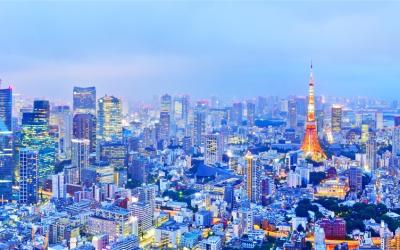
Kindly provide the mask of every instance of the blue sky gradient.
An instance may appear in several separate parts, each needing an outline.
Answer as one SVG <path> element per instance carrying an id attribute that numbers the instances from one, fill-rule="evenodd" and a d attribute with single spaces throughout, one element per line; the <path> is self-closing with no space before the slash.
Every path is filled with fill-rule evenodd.
<path id="1" fill-rule="evenodd" d="M 68 2 L 0 2 L 0 76 L 5 84 L 12 84 L 17 92 L 32 96 L 70 99 L 73 85 L 96 85 L 100 96 L 105 93 L 116 95 L 131 101 L 148 100 L 154 95 L 168 92 L 172 94 L 188 93 L 196 97 L 220 96 L 229 99 L 247 98 L 259 95 L 306 95 L 310 60 L 314 62 L 317 94 L 344 96 L 373 96 L 379 98 L 400 99 L 400 2 L 322 1 L 167 1 L 108 2 L 104 1 Z"/>

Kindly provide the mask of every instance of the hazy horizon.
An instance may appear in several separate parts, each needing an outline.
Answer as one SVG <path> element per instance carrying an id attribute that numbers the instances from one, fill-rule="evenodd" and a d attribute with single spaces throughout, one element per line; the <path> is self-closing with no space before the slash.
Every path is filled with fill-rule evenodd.
<path id="1" fill-rule="evenodd" d="M 218 2 L 208 1 L 184 2 L 176 1 L 138 2 L 71 2 L 0 2 L 0 29 L 3 35 L 0 41 L 0 76 L 3 80 L 3 85 L 12 85 L 16 92 L 32 97 L 71 100 L 73 86 L 97 86 L 98 96 L 106 94 L 119 96 L 130 102 L 151 100 L 153 95 L 187 93 L 196 98 L 209 97 L 215 95 L 227 100 L 251 98 L 259 95 L 268 96 L 306 95 L 310 60 L 313 60 L 317 95 L 336 96 L 365 96 L 390 99 L 396 99 L 400 90 L 400 47 L 399 16 L 400 2 L 370 2 L 366 3 L 322 2 L 307 1 L 301 2 Z"/>

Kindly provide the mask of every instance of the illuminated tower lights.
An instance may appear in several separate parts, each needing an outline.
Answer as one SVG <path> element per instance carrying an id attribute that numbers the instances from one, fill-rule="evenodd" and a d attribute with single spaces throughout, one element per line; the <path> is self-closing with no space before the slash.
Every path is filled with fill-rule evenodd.
<path id="1" fill-rule="evenodd" d="M 311 63 L 311 69 L 309 86 L 308 107 L 306 127 L 305 135 L 303 141 L 301 148 L 303 150 L 307 157 L 317 162 L 325 161 L 327 157 L 325 153 L 321 147 L 318 139 L 317 130 L 317 125 L 315 115 L 315 109 L 314 86 L 314 81 L 312 67 Z"/>

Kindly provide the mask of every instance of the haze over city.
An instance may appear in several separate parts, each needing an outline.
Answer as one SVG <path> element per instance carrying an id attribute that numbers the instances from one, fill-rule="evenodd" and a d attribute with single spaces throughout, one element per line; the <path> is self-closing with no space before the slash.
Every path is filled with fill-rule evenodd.
<path id="1" fill-rule="evenodd" d="M 395 99 L 400 89 L 399 79 L 400 37 L 398 13 L 400 9 L 400 3 L 396 1 L 373 2 L 293 1 L 250 2 L 232 1 L 120 1 L 116 3 L 107 1 L 39 2 L 1 1 L 0 6 L 0 28 L 1 32 L 0 47 L 0 75 L 5 85 L 12 84 L 16 92 L 35 97 L 50 97 L 54 99 L 68 99 L 71 88 L 75 85 L 96 86 L 99 93 L 111 93 L 131 102 L 151 99 L 153 95 L 165 93 L 187 93 L 199 98 L 216 95 L 229 100 L 265 94 L 285 96 L 289 94 L 305 95 L 309 64 L 313 59 L 318 92 L 322 95 L 351 96 L 355 95 Z"/>
<path id="2" fill-rule="evenodd" d="M 400 48 L 400 1 L 196 1 L 80 1 L 0 1 L 0 250 L 298 250 L 400 250 Z"/>

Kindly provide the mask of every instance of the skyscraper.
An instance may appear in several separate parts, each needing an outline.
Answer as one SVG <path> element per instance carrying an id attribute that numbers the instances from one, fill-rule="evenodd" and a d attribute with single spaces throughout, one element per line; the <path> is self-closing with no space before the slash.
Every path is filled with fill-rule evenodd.
<path id="1" fill-rule="evenodd" d="M 35 119 L 39 122 L 49 125 L 50 115 L 50 104 L 48 100 L 34 100 L 33 112 L 35 115 Z"/>
<path id="2" fill-rule="evenodd" d="M 73 138 L 78 139 L 86 139 L 90 141 L 90 152 L 95 152 L 96 150 L 96 119 L 95 115 L 91 114 L 76 114 L 73 119 Z"/>
<path id="3" fill-rule="evenodd" d="M 379 130 L 383 129 L 384 125 L 383 127 L 384 120 L 383 117 L 383 113 L 381 112 L 376 112 L 375 115 L 375 127 L 378 131 Z"/>
<path id="4" fill-rule="evenodd" d="M 52 176 L 52 198 L 60 199 L 66 197 L 65 180 L 64 173 L 63 172 L 53 175 Z"/>
<path id="5" fill-rule="evenodd" d="M 360 168 L 356 167 L 351 167 L 349 170 L 349 184 L 350 190 L 354 192 L 358 192 L 362 191 L 362 171 Z"/>
<path id="6" fill-rule="evenodd" d="M 96 113 L 96 88 L 94 87 L 74 87 L 73 92 L 73 110 L 74 114 L 91 114 L 95 115 Z"/>
<path id="7" fill-rule="evenodd" d="M 49 102 L 44 100 L 38 100 L 34 102 L 33 111 L 29 112 L 24 112 L 22 120 L 22 135 L 21 146 L 33 150 L 37 151 L 38 155 L 38 172 L 39 180 L 43 181 L 46 177 L 53 173 L 55 165 L 55 160 L 56 146 L 55 139 L 50 135 L 49 130 L 49 123 L 50 109 Z"/>
<path id="8" fill-rule="evenodd" d="M 250 101 L 247 101 L 247 125 L 250 127 L 254 126 L 255 121 L 255 117 L 256 107 L 254 103 Z"/>
<path id="9" fill-rule="evenodd" d="M 193 131 L 193 137 L 194 141 L 193 142 L 195 146 L 199 146 L 203 145 L 203 136 L 205 135 L 206 129 L 206 112 L 204 108 L 199 107 L 198 106 L 194 112 Z"/>
<path id="10" fill-rule="evenodd" d="M 365 166 L 367 171 L 374 171 L 377 166 L 377 152 L 376 137 L 374 133 L 369 134 L 369 138 L 366 144 L 366 157 L 367 165 Z"/>
<path id="11" fill-rule="evenodd" d="M 86 139 L 74 139 L 70 142 L 72 142 L 72 166 L 76 168 L 79 182 L 80 184 L 82 180 L 81 175 L 83 169 L 89 167 L 89 157 L 90 141 Z"/>
<path id="12" fill-rule="evenodd" d="M 100 140 L 110 141 L 113 140 L 118 140 L 122 139 L 122 104 L 120 99 L 115 97 L 106 95 L 98 100 L 98 136 Z"/>
<path id="13" fill-rule="evenodd" d="M 245 188 L 247 195 L 250 201 L 258 204 L 261 202 L 262 170 L 261 166 L 257 158 L 252 155 L 250 151 L 249 150 L 245 156 Z"/>
<path id="14" fill-rule="evenodd" d="M 0 131 L 12 131 L 12 89 L 13 88 L 9 87 L 4 89 L 0 89 Z"/>
<path id="15" fill-rule="evenodd" d="M 26 204 L 36 204 L 38 201 L 38 152 L 36 151 L 25 148 L 21 148 L 19 152 L 19 174 L 20 178 L 19 183 L 19 203 Z"/>
<path id="16" fill-rule="evenodd" d="M 13 144 L 12 117 L 12 89 L 13 88 L 9 87 L 4 89 L 0 89 L 0 192 L 2 196 L 1 199 L 3 201 L 11 201 L 12 195 L 12 185 L 14 174 Z"/>
<path id="17" fill-rule="evenodd" d="M 396 157 L 400 156 L 400 116 L 398 116 L 394 118 L 394 125 L 392 139 L 392 154 L 395 158 Z"/>
<path id="18" fill-rule="evenodd" d="M 237 103 L 233 103 L 231 115 L 231 121 L 232 121 L 234 125 L 241 125 L 243 121 L 243 106 L 242 102 L 235 102 Z"/>
<path id="19" fill-rule="evenodd" d="M 342 107 L 339 105 L 333 105 L 331 111 L 331 126 L 332 132 L 336 132 L 336 133 L 341 131 L 342 127 Z"/>
<path id="20" fill-rule="evenodd" d="M 172 99 L 170 95 L 166 94 L 165 93 L 162 97 L 161 95 L 161 112 L 164 112 L 171 113 L 172 109 Z"/>
<path id="21" fill-rule="evenodd" d="M 161 97 L 161 102 L 160 119 L 159 123 L 160 127 L 160 137 L 159 139 L 164 141 L 168 140 L 170 135 L 171 121 L 171 117 L 172 103 L 171 96 L 167 94 L 166 94 Z"/>
<path id="22" fill-rule="evenodd" d="M 71 153 L 71 144 L 72 126 L 71 115 L 69 106 L 55 106 L 52 110 L 50 120 L 50 125 L 58 127 L 57 141 L 58 147 L 58 154 L 61 159 L 70 159 Z"/>
<path id="23" fill-rule="evenodd" d="M 301 148 L 305 154 L 313 160 L 319 162 L 324 160 L 327 158 L 325 153 L 321 147 L 318 139 L 317 130 L 317 125 L 315 115 L 314 87 L 314 80 L 313 75 L 312 66 L 311 64 L 311 69 L 309 86 L 308 107 L 307 117 L 306 130 L 305 134 Z"/>
<path id="24" fill-rule="evenodd" d="M 297 114 L 296 101 L 292 98 L 291 98 L 288 103 L 288 128 L 295 129 L 296 129 L 297 125 Z"/>
<path id="25" fill-rule="evenodd" d="M 209 165 L 213 165 L 222 161 L 223 147 L 223 142 L 222 135 L 218 133 L 212 133 L 214 134 L 209 134 L 205 136 L 205 164 Z"/>

